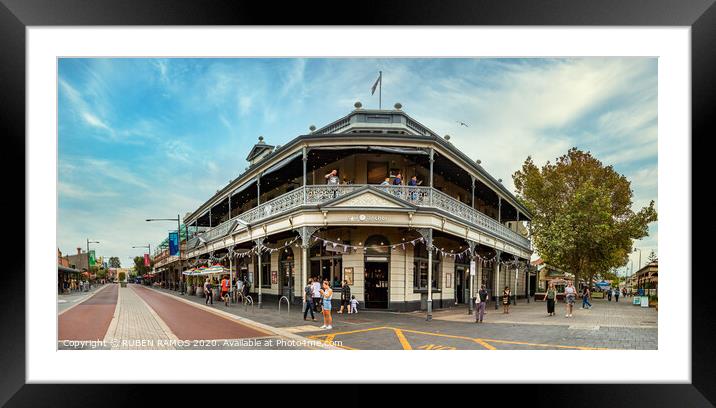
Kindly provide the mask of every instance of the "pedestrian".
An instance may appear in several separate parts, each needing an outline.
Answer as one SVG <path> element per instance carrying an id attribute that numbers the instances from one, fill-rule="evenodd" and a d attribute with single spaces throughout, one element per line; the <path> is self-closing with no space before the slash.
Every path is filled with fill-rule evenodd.
<path id="1" fill-rule="evenodd" d="M 333 292 L 331 288 L 328 280 L 323 280 L 323 288 L 319 291 L 322 298 L 322 311 L 324 319 L 324 325 L 321 326 L 321 329 L 332 329 L 332 318 L 331 314 L 332 302 L 332 298 Z"/>
<path id="2" fill-rule="evenodd" d="M 400 172 L 398 172 L 398 173 L 395 177 L 393 181 L 393 185 L 402 185 L 402 176 Z"/>
<path id="3" fill-rule="evenodd" d="M 238 303 L 238 296 L 240 293 L 243 297 L 243 278 L 238 278 L 236 282 L 236 294 L 237 292 L 236 299 Z"/>
<path id="4" fill-rule="evenodd" d="M 567 285 L 565 288 L 565 297 L 566 303 L 567 313 L 565 317 L 572 317 L 573 310 L 573 306 L 575 301 L 576 295 L 576 290 L 571 281 L 568 281 Z"/>
<path id="5" fill-rule="evenodd" d="M 359 303 L 359 302 L 355 297 L 355 295 L 351 295 L 350 306 L 349 313 L 355 314 L 356 312 L 357 314 L 357 307 Z"/>
<path id="6" fill-rule="evenodd" d="M 205 299 L 205 304 L 209 304 L 213 305 L 213 295 L 211 289 L 212 286 L 209 278 L 206 278 L 204 285 L 204 290 L 206 298 Z"/>
<path id="7" fill-rule="evenodd" d="M 312 294 L 314 306 L 316 312 L 320 312 L 319 311 L 321 300 L 321 292 L 320 294 L 321 288 L 320 280 L 317 276 L 313 278 L 312 289 Z"/>
<path id="8" fill-rule="evenodd" d="M 379 185 L 384 186 L 389 186 L 390 184 L 390 178 L 388 177 L 386 178 L 385 178 L 383 182 Z"/>
<path id="9" fill-rule="evenodd" d="M 553 282 L 550 282 L 546 293 L 542 301 L 547 301 L 547 306 L 548 316 L 554 316 L 555 312 L 555 306 L 556 296 L 557 292 Z"/>
<path id="10" fill-rule="evenodd" d="M 222 280 L 221 281 L 221 289 L 220 298 L 224 300 L 226 306 L 229 306 L 230 296 L 229 298 L 230 282 L 228 276 L 224 276 Z"/>
<path id="11" fill-rule="evenodd" d="M 509 313 L 510 299 L 511 292 L 509 287 L 505 285 L 502 296 L 503 311 L 504 315 Z"/>
<path id="12" fill-rule="evenodd" d="M 618 302 L 619 301 L 620 291 L 617 289 L 616 288 L 614 294 L 615 298 L 615 302 Z"/>
<path id="13" fill-rule="evenodd" d="M 612 297 L 612 291 L 613 293 L 612 289 L 609 289 L 607 292 L 608 301 L 610 301 L 611 303 Z"/>
<path id="14" fill-rule="evenodd" d="M 303 301 L 304 302 L 303 307 L 303 320 L 306 320 L 308 312 L 310 311 L 312 321 L 315 321 L 313 298 L 312 297 L 312 278 L 309 278 L 307 284 L 304 288 Z"/>
<path id="15" fill-rule="evenodd" d="M 335 186 L 340 184 L 339 183 L 338 171 L 337 169 L 333 169 L 332 171 L 324 176 L 328 183 L 326 184 Z"/>
<path id="16" fill-rule="evenodd" d="M 488 292 L 485 287 L 485 285 L 482 285 L 475 298 L 475 302 L 476 306 L 475 311 L 475 315 L 476 323 L 482 323 L 484 316 L 487 302 L 489 298 Z"/>
<path id="17" fill-rule="evenodd" d="M 589 301 L 590 296 L 590 292 L 589 288 L 585 287 L 582 296 L 582 309 L 586 308 L 585 307 L 585 306 L 590 309 L 591 309 L 592 305 Z"/>
<path id="18" fill-rule="evenodd" d="M 343 313 L 344 307 L 347 309 L 348 313 L 350 313 L 350 302 L 351 298 L 350 287 L 347 282 L 348 281 L 344 280 L 342 285 L 341 300 L 341 307 L 338 313 L 341 314 Z"/>

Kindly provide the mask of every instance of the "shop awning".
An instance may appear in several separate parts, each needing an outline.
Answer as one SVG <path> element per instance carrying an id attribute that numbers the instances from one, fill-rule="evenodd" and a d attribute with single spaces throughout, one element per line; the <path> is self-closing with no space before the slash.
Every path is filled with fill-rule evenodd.
<path id="1" fill-rule="evenodd" d="M 429 155 L 429 153 L 423 149 L 408 147 L 400 147 L 378 146 L 370 146 L 370 151 L 379 151 L 398 154 L 421 155 Z"/>
<path id="2" fill-rule="evenodd" d="M 60 265 L 58 265 L 58 272 L 70 274 L 75 273 L 73 274 L 77 274 L 81 273 L 81 271 L 76 269 L 67 267 Z"/>
<path id="3" fill-rule="evenodd" d="M 302 152 L 300 151 L 291 155 L 275 164 L 266 170 L 262 173 L 262 176 L 267 175 L 276 171 L 284 167 L 290 163 L 297 158 L 302 156 Z"/>

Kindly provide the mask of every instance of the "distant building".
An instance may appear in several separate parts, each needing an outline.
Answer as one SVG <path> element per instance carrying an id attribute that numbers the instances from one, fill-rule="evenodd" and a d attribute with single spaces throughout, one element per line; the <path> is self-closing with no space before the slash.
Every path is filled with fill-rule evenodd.
<path id="1" fill-rule="evenodd" d="M 532 261 L 532 265 L 537 268 L 538 292 L 543 294 L 545 293 L 550 282 L 554 283 L 559 293 L 563 292 L 568 281 L 574 282 L 574 275 L 554 266 L 548 264 L 541 258 L 536 259 L 538 260 Z"/>
<path id="2" fill-rule="evenodd" d="M 81 248 L 77 248 L 77 254 L 67 256 L 68 262 L 69 260 L 70 267 L 83 271 L 89 271 L 89 258 L 87 252 L 83 252 Z"/>
<path id="3" fill-rule="evenodd" d="M 658 261 L 649 262 L 649 263 L 626 279 L 626 286 L 627 290 L 637 291 L 641 288 L 645 289 L 645 293 L 656 294 L 658 287 Z"/>

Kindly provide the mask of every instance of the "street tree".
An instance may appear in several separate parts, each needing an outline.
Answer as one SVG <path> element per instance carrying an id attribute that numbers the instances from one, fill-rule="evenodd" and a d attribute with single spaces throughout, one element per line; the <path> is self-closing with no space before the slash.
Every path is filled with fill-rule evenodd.
<path id="1" fill-rule="evenodd" d="M 610 166 L 605 166 L 588 152 L 573 148 L 553 163 L 548 162 L 540 168 L 528 156 L 521 169 L 513 174 L 518 199 L 534 214 L 529 227 L 535 249 L 546 262 L 574 273 L 576 281 L 587 278 L 590 283 L 596 274 L 603 274 L 611 269 L 625 265 L 632 250 L 633 240 L 640 239 L 648 235 L 648 225 L 658 219 L 653 199 L 649 205 L 636 211 L 632 209 L 633 192 L 629 181 Z"/>
<path id="2" fill-rule="evenodd" d="M 110 257 L 109 262 L 108 260 L 109 266 L 109 267 L 114 268 L 119 268 L 121 267 L 121 263 L 118 257 Z"/>

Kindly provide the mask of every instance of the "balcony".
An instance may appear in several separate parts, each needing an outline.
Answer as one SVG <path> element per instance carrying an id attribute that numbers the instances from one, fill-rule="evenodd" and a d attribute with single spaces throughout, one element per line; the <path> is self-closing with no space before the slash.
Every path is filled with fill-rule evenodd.
<path id="1" fill-rule="evenodd" d="M 524 248 L 531 248 L 529 239 L 513 231 L 492 218 L 434 188 L 421 186 L 392 186 L 370 185 L 371 189 L 380 190 L 417 207 L 428 209 L 432 208 L 444 211 L 457 219 L 472 225 L 487 233 Z M 231 228 L 239 219 L 248 224 L 253 224 L 284 213 L 302 206 L 316 206 L 349 194 L 366 187 L 366 185 L 341 185 L 337 186 L 319 185 L 309 185 L 304 187 L 300 187 L 259 205 L 189 240 L 189 248 L 194 248 L 200 241 L 209 242 L 230 232 Z"/>

